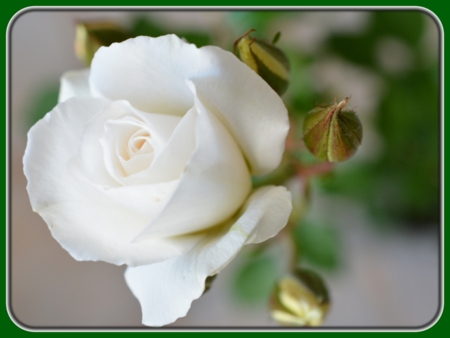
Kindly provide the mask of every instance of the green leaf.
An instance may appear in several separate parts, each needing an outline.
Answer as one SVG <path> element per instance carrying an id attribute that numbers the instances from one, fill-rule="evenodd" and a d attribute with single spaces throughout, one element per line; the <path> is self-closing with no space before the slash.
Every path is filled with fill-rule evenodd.
<path id="1" fill-rule="evenodd" d="M 260 302 L 267 301 L 272 289 L 276 282 L 279 276 L 278 268 L 274 258 L 270 255 L 266 253 L 258 255 L 257 257 L 250 257 L 242 264 L 238 270 L 233 283 L 233 287 L 235 295 L 239 300 L 250 304 Z"/>
<path id="2" fill-rule="evenodd" d="M 315 89 L 315 78 L 313 72 L 313 58 L 302 54 L 295 50 L 286 48 L 285 51 L 290 62 L 291 70 L 291 74 L 289 87 L 285 96 L 286 98 L 290 98 L 292 102 L 290 102 L 292 109 L 288 109 L 290 114 L 295 114 L 299 116 L 304 116 L 311 108 L 311 103 L 318 99 L 322 100 Z"/>
<path id="3" fill-rule="evenodd" d="M 380 205 L 394 215 L 415 223 L 439 223 L 439 193 L 440 189 L 439 176 L 439 98 L 438 82 L 434 79 L 435 70 L 430 74 L 427 70 L 411 72 L 407 77 L 390 82 L 390 86 L 386 96 L 381 103 L 376 122 L 378 128 L 384 138 L 385 151 L 378 164 L 379 175 L 383 175 L 384 179 L 395 187 L 390 194 L 386 191 Z"/>
<path id="4" fill-rule="evenodd" d="M 338 54 L 348 61 L 370 67 L 374 67 L 377 65 L 376 56 L 376 45 L 377 37 L 372 35 L 349 36 L 345 35 L 337 35 L 331 37 L 329 41 L 329 45 L 332 51 Z"/>
<path id="5" fill-rule="evenodd" d="M 373 11 L 371 15 L 369 27 L 365 30 L 356 35 L 348 35 L 340 33 L 332 35 L 329 40 L 329 46 L 333 52 L 337 53 L 349 61 L 373 68 L 377 67 L 376 51 L 378 42 L 383 38 L 388 37 L 397 38 L 401 40 L 411 47 L 417 47 L 424 30 L 424 19 L 425 13 L 417 11 Z"/>
<path id="6" fill-rule="evenodd" d="M 199 47 L 210 45 L 212 44 L 212 40 L 210 36 L 206 34 L 197 32 L 192 32 L 186 31 L 188 32 L 179 32 L 178 35 L 180 38 L 184 38 L 190 43 L 192 43 Z"/>
<path id="7" fill-rule="evenodd" d="M 27 127 L 29 128 L 34 125 L 37 121 L 41 119 L 56 106 L 58 102 L 59 90 L 59 85 L 57 84 L 43 85 L 33 96 L 27 109 Z"/>
<path id="8" fill-rule="evenodd" d="M 427 14 L 419 11 L 375 11 L 373 14 L 373 24 L 370 31 L 375 32 L 379 35 L 398 37 L 410 45 L 414 45 L 419 42 L 423 32 L 424 26 L 424 19 Z"/>
<path id="9" fill-rule="evenodd" d="M 305 221 L 303 221 L 294 229 L 294 239 L 300 256 L 305 258 L 312 263 L 325 268 L 333 268 L 337 267 L 340 260 L 340 244 L 337 229 L 326 226 Z"/>
<path id="10" fill-rule="evenodd" d="M 157 37 L 163 35 L 165 35 L 169 33 L 168 31 L 160 27 L 144 17 L 138 17 L 133 21 L 132 26 L 131 33 L 134 37 L 139 36 L 144 36 Z"/>

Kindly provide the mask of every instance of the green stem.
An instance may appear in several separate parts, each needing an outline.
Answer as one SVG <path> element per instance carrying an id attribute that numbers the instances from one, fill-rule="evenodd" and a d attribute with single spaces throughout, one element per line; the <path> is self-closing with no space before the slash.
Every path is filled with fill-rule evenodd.
<path id="1" fill-rule="evenodd" d="M 252 177 L 253 185 L 254 189 L 267 185 L 282 185 L 286 180 L 295 175 L 295 170 L 294 166 L 290 163 L 280 167 L 270 174 L 264 176 Z"/>
<path id="2" fill-rule="evenodd" d="M 290 252 L 289 269 L 292 273 L 295 271 L 299 264 L 300 258 L 299 250 L 293 235 L 292 231 L 288 233 L 288 239 L 290 248 Z"/>

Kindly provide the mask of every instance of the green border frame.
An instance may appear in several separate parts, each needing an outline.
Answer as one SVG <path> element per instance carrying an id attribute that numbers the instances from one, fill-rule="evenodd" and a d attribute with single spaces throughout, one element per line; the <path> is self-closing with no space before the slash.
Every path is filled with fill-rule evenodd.
<path id="1" fill-rule="evenodd" d="M 15 335 L 25 335 L 29 333 L 16 325 L 9 317 L 7 306 L 7 292 L 6 288 L 7 268 L 7 240 L 6 233 L 8 225 L 8 214 L 9 202 L 8 179 L 7 175 L 9 166 L 8 151 L 8 123 L 7 116 L 8 112 L 7 101 L 8 89 L 7 76 L 8 72 L 7 63 L 7 31 L 10 20 L 20 11 L 30 6 L 49 7 L 60 7 L 62 2 L 54 1 L 43 1 L 44 4 L 37 5 L 31 1 L 18 0 L 4 5 L 0 14 L 5 31 L 2 58 L 4 58 L 5 94 L 2 99 L 3 106 L 6 107 L 5 117 L 2 121 L 5 134 L 2 158 L 4 162 L 5 178 L 4 184 L 5 196 L 5 247 L 2 253 L 3 262 L 5 262 L 2 282 L 4 292 L 3 297 L 4 311 L 0 318 L 3 327 L 3 331 Z M 449 6 L 442 5 L 440 1 L 434 0 L 420 1 L 420 3 L 412 4 L 405 1 L 398 1 L 394 4 L 390 1 L 377 1 L 370 5 L 362 6 L 360 1 L 320 1 L 319 5 L 316 1 L 301 2 L 284 0 L 276 4 L 277 8 L 284 7 L 319 7 L 326 6 L 343 8 L 347 7 L 394 7 L 422 7 L 434 13 L 441 23 L 444 31 L 442 56 L 444 56 L 442 71 L 442 92 L 443 98 L 450 94 L 449 89 L 445 87 L 445 76 L 449 71 L 445 68 L 446 50 L 448 50 L 445 34 L 445 28 L 449 26 L 450 15 Z M 441 316 L 434 325 L 419 333 L 423 336 L 443 333 L 448 326 L 448 315 L 445 309 L 445 261 L 445 245 L 443 249 L 443 287 L 442 312 Z M 443 210 L 446 206 L 444 195 L 445 187 L 445 149 L 446 141 L 444 132 L 450 122 L 444 120 L 445 112 L 445 102 L 442 98 L 441 138 L 442 136 L 441 155 L 442 208 L 441 215 L 441 222 L 444 222 Z M 167 7 L 174 6 L 187 6 L 183 1 L 163 1 L 159 0 L 150 2 L 146 1 L 130 1 L 126 6 L 162 6 Z M 112 1 L 104 2 L 80 1 L 76 3 L 72 1 L 67 1 L 65 6 L 88 7 L 95 6 L 97 10 L 102 7 L 121 6 L 120 2 Z M 254 6 L 258 7 L 262 6 L 266 7 L 273 6 L 274 1 L 254 1 L 241 2 L 233 1 L 226 4 L 222 1 L 221 6 L 246 7 Z M 211 6 L 209 1 L 195 1 L 188 5 L 193 6 Z M 176 334 L 182 332 L 169 332 L 152 332 L 159 334 Z M 444 230 L 442 242 L 445 243 L 448 236 Z M 356 331 L 376 331 L 374 330 L 362 329 Z M 252 334 L 260 334 L 263 332 L 256 332 Z M 441 224 L 443 230 L 445 224 Z M 279 333 L 274 331 L 269 333 Z M 310 332 L 301 332 L 305 334 Z"/>

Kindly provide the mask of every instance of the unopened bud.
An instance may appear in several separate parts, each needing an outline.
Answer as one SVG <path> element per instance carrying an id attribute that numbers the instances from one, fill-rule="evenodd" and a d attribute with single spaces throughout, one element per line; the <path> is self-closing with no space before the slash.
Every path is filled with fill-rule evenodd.
<path id="1" fill-rule="evenodd" d="M 121 42 L 131 37 L 130 35 L 119 26 L 114 23 L 104 21 L 106 22 L 81 22 L 77 24 L 76 28 L 75 45 L 74 43 L 76 57 L 85 62 L 85 64 L 89 66 L 96 51 L 102 46 L 108 46 L 115 42 Z"/>
<path id="2" fill-rule="evenodd" d="M 321 325 L 329 309 L 329 299 L 327 290 L 321 278 L 315 273 L 311 271 L 302 269 L 298 269 L 293 276 L 286 277 L 280 280 L 273 291 L 271 299 L 271 314 L 274 319 L 281 324 L 285 325 L 308 326 L 317 326 Z"/>
<path id="3" fill-rule="evenodd" d="M 342 110 L 347 103 L 349 99 L 348 97 L 340 102 L 329 105 L 322 105 L 315 108 L 306 115 L 303 126 L 304 137 L 303 138 L 305 144 L 312 154 L 322 160 L 330 162 L 339 162 L 344 161 L 353 156 L 360 144 L 362 139 L 362 126 L 360 121 L 356 114 L 352 111 L 344 111 Z"/>
<path id="4" fill-rule="evenodd" d="M 255 38 L 250 38 L 249 34 L 255 30 L 251 30 L 247 33 L 235 41 L 235 53 L 240 59 L 258 74 L 280 95 L 286 91 L 289 83 L 289 70 L 290 72 L 289 60 L 282 50 L 274 46 L 274 43 L 270 44 Z M 279 39 L 279 34 L 275 37 Z M 275 43 L 277 39 L 274 40 Z"/>

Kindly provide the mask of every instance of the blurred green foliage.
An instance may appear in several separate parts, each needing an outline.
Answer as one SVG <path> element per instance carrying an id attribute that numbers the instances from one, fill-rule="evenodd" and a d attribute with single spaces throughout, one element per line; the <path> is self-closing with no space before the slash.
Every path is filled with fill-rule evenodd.
<path id="1" fill-rule="evenodd" d="M 383 91 L 373 118 L 373 124 L 383 144 L 383 151 L 375 161 L 355 161 L 340 171 L 339 165 L 334 173 L 321 178 L 322 187 L 325 191 L 351 197 L 365 204 L 367 208 L 379 223 L 402 224 L 410 226 L 433 226 L 439 223 L 440 195 L 439 172 L 439 117 L 439 70 L 437 54 L 438 50 L 428 50 L 425 42 L 428 14 L 418 11 L 370 11 L 367 24 L 357 32 L 330 29 L 320 48 L 313 52 L 304 53 L 291 45 L 283 45 L 283 31 L 278 45 L 287 53 L 291 64 L 291 81 L 287 94 L 282 97 L 289 109 L 293 125 L 300 129 L 305 114 L 318 104 L 332 101 L 336 94 L 331 88 L 317 89 L 312 71 L 317 62 L 330 56 L 338 57 L 344 64 L 362 68 L 381 79 Z M 254 27 L 261 39 L 264 35 L 269 40 L 274 30 L 275 23 L 287 19 L 303 20 L 308 13 L 278 12 L 231 12 L 228 18 L 235 31 L 242 33 Z M 397 41 L 407 47 L 411 55 L 411 67 L 396 73 L 384 68 L 379 58 L 380 44 L 387 39 Z M 305 156 L 298 153 L 299 159 Z"/>
<path id="2" fill-rule="evenodd" d="M 194 44 L 199 47 L 212 44 L 212 40 L 210 35 L 206 32 L 201 32 L 190 30 L 176 30 L 164 28 L 151 21 L 147 17 L 141 16 L 143 17 L 138 17 L 133 21 L 131 29 L 131 36 L 148 36 L 155 37 L 170 34 L 175 34 L 182 38 L 186 39 L 189 42 Z"/>
<path id="3" fill-rule="evenodd" d="M 268 41 L 272 41 L 272 36 L 267 36 L 270 32 L 269 33 L 270 24 L 279 18 L 283 18 L 289 15 L 288 12 L 276 11 L 231 11 L 228 16 L 228 20 L 230 23 L 230 27 L 237 38 L 242 35 L 246 32 L 252 29 L 256 30 L 261 37 L 265 37 Z"/>
<path id="4" fill-rule="evenodd" d="M 304 220 L 294 230 L 293 234 L 299 258 L 304 258 L 309 262 L 314 265 L 329 269 L 332 269 L 337 267 L 340 261 L 340 241 L 337 229 L 323 224 L 317 224 L 311 221 Z"/>
<path id="5" fill-rule="evenodd" d="M 252 304 L 256 304 L 267 300 L 276 282 L 281 275 L 281 270 L 273 256 L 264 251 L 262 252 L 258 252 L 244 256 L 244 260 L 238 269 L 233 282 L 232 287 L 238 301 Z"/>
<path id="6" fill-rule="evenodd" d="M 345 60 L 364 67 L 382 77 L 385 89 L 374 119 L 375 126 L 383 141 L 384 151 L 375 163 L 358 163 L 348 172 L 336 174 L 332 180 L 328 179 L 325 187 L 330 191 L 347 194 L 365 203 L 375 217 L 381 220 L 390 219 L 414 226 L 434 225 L 439 222 L 440 195 L 439 176 L 439 72 L 437 59 L 429 65 L 422 55 L 426 52 L 421 42 L 424 36 L 426 14 L 416 11 L 378 11 L 372 13 L 368 29 L 355 36 L 348 36 L 341 34 L 333 34 L 328 41 L 328 51 L 337 54 Z M 412 53 L 413 66 L 400 74 L 391 74 L 382 68 L 376 58 L 376 49 L 379 42 L 385 37 L 396 38 L 407 46 Z"/>
<path id="7" fill-rule="evenodd" d="M 381 71 L 378 66 L 377 55 L 377 44 L 383 37 L 398 38 L 417 51 L 419 41 L 422 36 L 424 28 L 424 13 L 416 11 L 372 11 L 368 27 L 364 31 L 357 35 L 333 34 L 328 41 L 328 47 L 331 52 L 338 54 L 347 61 Z"/>
<path id="8" fill-rule="evenodd" d="M 45 85 L 42 85 L 38 91 L 33 95 L 27 108 L 27 118 L 25 122 L 26 126 L 26 130 L 32 127 L 36 122 L 42 118 L 55 107 L 58 101 L 59 91 L 59 84 L 49 84 Z"/>
<path id="9" fill-rule="evenodd" d="M 411 227 L 435 226 L 439 223 L 440 197 L 439 170 L 440 166 L 439 127 L 440 114 L 438 48 L 426 42 L 427 14 L 417 11 L 371 11 L 367 23 L 359 32 L 330 29 L 321 46 L 312 52 L 303 52 L 296 46 L 283 44 L 283 29 L 278 45 L 288 55 L 291 66 L 291 80 L 288 90 L 283 99 L 289 110 L 292 126 L 300 131 L 306 113 L 318 104 L 332 101 L 337 93 L 331 88 L 318 88 L 313 70 L 322 60 L 332 57 L 347 66 L 351 65 L 376 76 L 380 81 L 383 89 L 371 122 L 384 147 L 378 157 L 352 161 L 343 166 L 337 165 L 331 173 L 318 177 L 319 187 L 326 192 L 349 197 L 365 205 L 379 226 L 392 226 L 401 224 Z M 315 266 L 331 269 L 338 267 L 341 262 L 342 244 L 336 227 L 316 223 L 309 219 L 301 221 L 294 229 L 293 233 L 299 261 L 305 260 Z M 271 39 L 274 24 L 298 13 L 287 12 L 232 12 L 229 17 L 237 36 L 251 28 L 256 28 L 259 38 Z M 380 58 L 380 44 L 386 40 L 397 41 L 407 48 L 412 57 L 404 63 L 411 62 L 410 66 L 396 73 L 384 68 Z M 314 165 L 318 161 L 302 149 L 293 153 L 304 165 Z M 295 19 L 301 21 L 308 13 L 299 13 Z M 340 93 L 346 95 L 353 93 Z"/>

